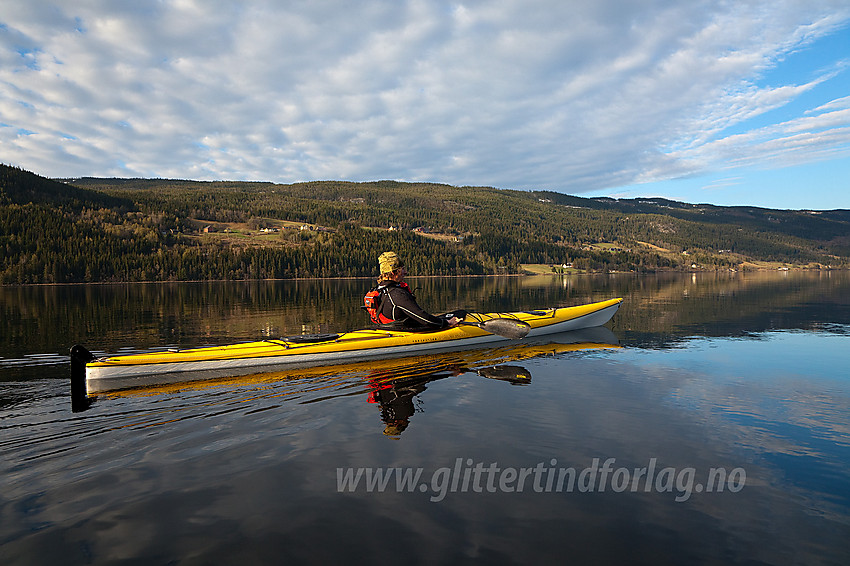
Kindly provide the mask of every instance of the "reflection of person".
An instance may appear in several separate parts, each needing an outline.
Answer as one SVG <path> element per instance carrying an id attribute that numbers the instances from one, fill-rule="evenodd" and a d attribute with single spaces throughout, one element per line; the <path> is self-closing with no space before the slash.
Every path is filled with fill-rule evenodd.
<path id="1" fill-rule="evenodd" d="M 385 425 L 384 434 L 393 437 L 398 437 L 408 427 L 410 418 L 416 411 L 413 399 L 417 395 L 425 390 L 424 384 L 417 384 L 413 386 L 401 387 L 396 387 L 391 384 L 376 382 L 369 396 L 369 402 L 378 403 L 381 408 L 381 419 Z"/>
<path id="2" fill-rule="evenodd" d="M 457 376 L 463 373 L 467 370 L 459 366 L 454 365 L 434 371 L 430 371 L 422 375 L 406 375 L 403 371 L 397 374 L 392 371 L 376 371 L 369 379 L 369 390 L 368 402 L 380 404 L 381 420 L 385 426 L 383 434 L 393 438 L 398 438 L 407 428 L 414 413 L 422 410 L 417 408 L 415 401 L 421 401 L 417 396 L 426 390 L 426 384 L 436 380 Z"/>
<path id="3" fill-rule="evenodd" d="M 409 287 L 404 281 L 406 271 L 403 264 L 395 252 L 389 251 L 381 254 L 378 259 L 380 275 L 377 281 L 377 287 L 367 294 L 367 303 L 366 308 L 375 323 L 382 324 L 390 324 L 394 327 L 407 330 L 439 329 L 453 327 L 461 321 L 457 316 L 449 315 L 442 317 L 435 316 L 427 312 L 417 304 L 415 297 Z M 368 300 L 371 296 L 373 300 L 370 305 Z"/>

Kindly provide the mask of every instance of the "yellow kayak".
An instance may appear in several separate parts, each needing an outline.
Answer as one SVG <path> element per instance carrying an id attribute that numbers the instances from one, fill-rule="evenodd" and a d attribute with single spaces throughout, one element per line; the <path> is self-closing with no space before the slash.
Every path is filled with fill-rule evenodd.
<path id="1" fill-rule="evenodd" d="M 496 343 L 475 348 L 382 359 L 370 359 L 338 364 L 309 367 L 292 367 L 275 371 L 266 371 L 238 376 L 209 377 L 209 373 L 196 374 L 172 374 L 173 380 L 159 381 L 151 385 L 117 389 L 104 392 L 107 399 L 166 395 L 189 390 L 198 391 L 215 387 L 248 388 L 253 396 L 258 391 L 286 381 L 309 381 L 311 390 L 322 390 L 359 379 L 375 384 L 387 385 L 422 380 L 429 381 L 449 372 L 471 372 L 490 379 L 501 379 L 516 385 L 526 385 L 531 383 L 531 373 L 524 368 L 507 364 L 536 358 L 586 350 L 620 348 L 619 343 L 615 335 L 604 326 L 565 332 L 526 340 Z M 508 378 L 498 375 L 498 371 L 504 368 L 518 369 Z"/>
<path id="2" fill-rule="evenodd" d="M 461 325 L 443 330 L 413 332 L 382 329 L 365 329 L 337 334 L 288 337 L 229 345 L 96 358 L 81 346 L 72 347 L 72 387 L 84 388 L 85 394 L 178 380 L 172 374 L 191 372 L 196 375 L 209 374 L 206 378 L 241 375 L 295 366 L 307 367 L 332 365 L 367 359 L 390 358 L 444 350 L 463 349 L 506 340 L 497 323 L 513 324 L 523 329 L 522 334 L 534 337 L 600 326 L 608 322 L 619 308 L 622 298 L 577 306 L 508 313 L 470 313 Z"/>

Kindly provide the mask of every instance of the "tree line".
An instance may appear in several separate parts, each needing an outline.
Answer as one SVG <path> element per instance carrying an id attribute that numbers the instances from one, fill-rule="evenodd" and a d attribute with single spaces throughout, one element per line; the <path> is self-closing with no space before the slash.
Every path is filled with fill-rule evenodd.
<path id="1" fill-rule="evenodd" d="M 734 209 L 658 201 L 618 201 L 480 187 L 461 187 L 381 181 L 369 183 L 321 182 L 291 184 L 177 181 L 156 179 L 98 179 L 50 180 L 13 167 L 0 166 L 0 284 L 124 281 L 347 277 L 375 276 L 377 255 L 390 248 L 405 257 L 411 273 L 434 275 L 517 274 L 521 264 L 570 264 L 585 271 L 648 271 L 686 269 L 695 261 L 707 268 L 732 268 L 743 258 L 845 265 L 850 252 L 846 238 L 850 221 L 845 210 L 819 214 L 761 209 Z M 192 236 L 199 221 L 271 226 L 283 220 L 327 227 L 325 231 L 283 235 L 267 245 L 237 245 L 227 240 L 205 240 Z M 444 239 L 430 238 L 411 230 L 440 233 Z M 593 245 L 615 241 L 618 245 L 607 251 Z M 642 247 L 641 241 L 657 247 Z"/>

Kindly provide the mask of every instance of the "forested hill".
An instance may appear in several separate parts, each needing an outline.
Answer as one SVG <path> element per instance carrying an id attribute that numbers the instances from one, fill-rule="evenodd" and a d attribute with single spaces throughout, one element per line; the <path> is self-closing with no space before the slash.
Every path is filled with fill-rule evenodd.
<path id="1" fill-rule="evenodd" d="M 104 193 L 73 186 L 41 177 L 30 172 L 0 164 L 0 205 L 16 204 L 25 205 L 30 203 L 55 205 L 59 206 L 66 205 L 73 209 L 79 209 L 83 207 L 105 207 L 132 206 L 132 202 L 122 200 Z"/>
<path id="2" fill-rule="evenodd" d="M 0 164 L 0 283 L 226 279 L 362 276 L 374 275 L 376 258 L 381 251 L 393 248 L 405 257 L 411 273 L 433 275 L 504 274 L 535 270 L 625 271 L 745 269 L 789 267 L 842 268 L 850 267 L 850 211 L 792 211 L 688 204 L 658 199 L 590 199 L 554 193 L 386 181 L 363 183 L 327 181 L 285 185 L 255 182 L 204 182 L 152 179 L 48 179 Z"/>

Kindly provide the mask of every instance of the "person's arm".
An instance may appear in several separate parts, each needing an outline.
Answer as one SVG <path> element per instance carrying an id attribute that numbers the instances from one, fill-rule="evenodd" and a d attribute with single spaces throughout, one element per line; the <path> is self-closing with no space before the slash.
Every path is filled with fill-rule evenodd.
<path id="1" fill-rule="evenodd" d="M 393 289 L 388 293 L 388 297 L 392 302 L 394 309 L 398 309 L 404 312 L 410 318 L 422 325 L 436 329 L 445 328 L 451 326 L 450 322 L 443 318 L 435 316 L 427 312 L 418 305 L 411 294 L 401 289 Z"/>

